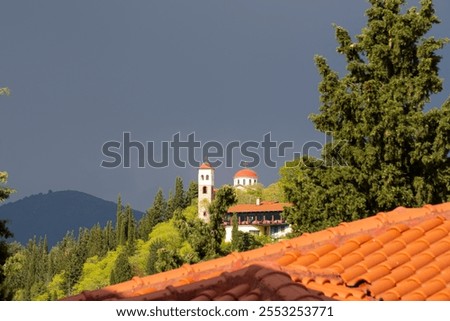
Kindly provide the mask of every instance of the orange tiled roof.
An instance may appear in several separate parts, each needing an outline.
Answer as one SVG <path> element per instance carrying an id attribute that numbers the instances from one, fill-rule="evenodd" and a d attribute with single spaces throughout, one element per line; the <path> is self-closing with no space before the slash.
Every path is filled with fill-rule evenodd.
<path id="1" fill-rule="evenodd" d="M 201 164 L 199 168 L 202 169 L 214 169 L 209 162 L 205 162 Z"/>
<path id="2" fill-rule="evenodd" d="M 285 206 L 286 207 L 292 206 L 292 204 L 288 203 L 270 202 L 264 201 L 259 204 L 261 205 L 253 204 L 239 204 L 229 207 L 228 212 L 229 213 L 235 213 L 256 212 L 282 212 Z"/>
<path id="3" fill-rule="evenodd" d="M 234 178 L 238 178 L 242 177 L 246 178 L 247 177 L 254 178 L 258 178 L 258 176 L 256 172 L 250 169 L 246 168 L 244 168 L 235 173 Z"/>
<path id="4" fill-rule="evenodd" d="M 398 208 L 390 212 L 378 214 L 372 217 L 349 223 L 342 223 L 336 227 L 286 240 L 247 252 L 233 253 L 228 256 L 145 277 L 136 277 L 129 281 L 66 298 L 68 300 L 253 300 L 450 300 L 450 202 L 438 205 L 427 205 L 421 208 Z"/>

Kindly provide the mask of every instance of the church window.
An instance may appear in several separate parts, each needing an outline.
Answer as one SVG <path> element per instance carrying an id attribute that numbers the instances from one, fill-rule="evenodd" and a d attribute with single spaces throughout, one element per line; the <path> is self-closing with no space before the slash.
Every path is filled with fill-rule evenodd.
<path id="1" fill-rule="evenodd" d="M 206 180 L 209 180 L 209 175 L 206 175 Z"/>
<path id="2" fill-rule="evenodd" d="M 207 194 L 207 188 L 205 185 L 203 188 L 203 194 Z"/>
<path id="3" fill-rule="evenodd" d="M 204 180 L 204 175 L 201 175 L 201 180 Z"/>

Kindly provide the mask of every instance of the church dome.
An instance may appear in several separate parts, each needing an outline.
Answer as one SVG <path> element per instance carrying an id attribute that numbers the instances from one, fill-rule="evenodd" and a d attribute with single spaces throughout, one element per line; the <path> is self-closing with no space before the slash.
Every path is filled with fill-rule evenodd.
<path id="1" fill-rule="evenodd" d="M 244 168 L 235 173 L 234 178 L 250 178 L 257 179 L 258 177 L 257 173 L 254 171 L 250 169 L 246 168 Z"/>

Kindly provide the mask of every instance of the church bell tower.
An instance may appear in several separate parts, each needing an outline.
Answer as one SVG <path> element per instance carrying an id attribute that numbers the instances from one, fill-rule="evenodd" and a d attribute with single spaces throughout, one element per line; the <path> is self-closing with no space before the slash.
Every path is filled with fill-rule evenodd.
<path id="1" fill-rule="evenodd" d="M 203 162 L 199 168 L 198 173 L 198 217 L 206 222 L 209 222 L 210 215 L 209 210 L 209 206 L 213 200 L 214 196 L 214 168 L 207 162 Z"/>

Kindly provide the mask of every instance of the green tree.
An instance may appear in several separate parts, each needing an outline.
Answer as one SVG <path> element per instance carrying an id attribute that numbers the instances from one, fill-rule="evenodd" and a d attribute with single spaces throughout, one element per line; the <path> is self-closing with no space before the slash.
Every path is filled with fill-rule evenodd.
<path id="1" fill-rule="evenodd" d="M 238 226 L 238 218 L 235 212 L 231 218 L 232 224 L 232 233 L 231 250 L 240 252 L 249 250 L 257 248 L 262 246 L 263 244 L 255 235 L 241 231 L 239 231 Z"/>
<path id="2" fill-rule="evenodd" d="M 186 192 L 186 204 L 187 206 L 191 205 L 194 200 L 198 198 L 198 182 L 196 181 L 191 181 Z"/>
<path id="3" fill-rule="evenodd" d="M 223 224 L 225 216 L 229 207 L 237 202 L 237 197 L 234 188 L 230 186 L 226 185 L 218 190 L 212 203 L 210 207 L 210 219 L 209 223 L 210 239 L 208 249 L 208 257 L 214 257 L 220 255 L 221 251 L 220 250 L 222 241 L 224 240 L 225 234 L 225 229 Z"/>
<path id="4" fill-rule="evenodd" d="M 237 198 L 237 203 L 240 204 L 255 204 L 257 199 L 262 199 L 263 191 L 264 188 L 262 184 L 258 183 L 259 184 L 247 186 L 243 189 L 239 189 L 235 190 L 235 191 Z"/>
<path id="5" fill-rule="evenodd" d="M 119 193 L 117 202 L 116 221 L 116 234 L 117 240 L 116 244 L 119 245 L 124 245 L 126 242 L 126 227 L 127 229 L 126 219 L 123 206 L 122 203 L 121 196 Z"/>
<path id="6" fill-rule="evenodd" d="M 286 201 L 283 189 L 280 182 L 275 182 L 262 190 L 262 199 L 265 201 L 273 201 L 284 202 Z"/>
<path id="7" fill-rule="evenodd" d="M 5 279 L 4 270 L 3 272 L 4 265 L 9 255 L 6 239 L 12 237 L 13 235 L 7 227 L 7 220 L 0 220 L 0 300 L 7 299 L 6 295 L 6 291 L 3 285 Z M 5 172 L 0 172 L 0 203 L 7 199 L 14 190 L 3 185 L 7 182 L 8 174 Z M 0 95 L 9 94 L 9 90 L 6 88 L 0 88 Z"/>
<path id="8" fill-rule="evenodd" d="M 127 244 L 130 256 L 134 250 L 134 243 L 136 239 L 136 223 L 133 212 L 131 206 L 127 204 L 124 210 L 121 204 L 121 200 L 119 196 L 117 214 L 116 233 L 118 242 L 116 243 L 119 245 L 123 245 Z"/>
<path id="9" fill-rule="evenodd" d="M 116 249 L 116 233 L 113 227 L 113 224 L 111 220 L 108 220 L 106 225 L 103 231 L 105 244 L 106 252 Z"/>
<path id="10" fill-rule="evenodd" d="M 167 271 L 180 267 L 183 263 L 183 261 L 179 254 L 177 250 L 172 248 L 166 247 L 162 247 L 157 250 L 157 259 L 155 263 L 155 269 L 158 273 Z"/>
<path id="11" fill-rule="evenodd" d="M 157 224 L 166 220 L 167 218 L 167 202 L 165 201 L 162 189 L 159 189 L 155 197 L 152 205 L 146 212 L 143 216 L 139 223 L 139 236 L 144 240 L 148 240 L 149 234 L 152 230 Z"/>
<path id="12" fill-rule="evenodd" d="M 80 279 L 82 272 L 83 266 L 85 259 L 82 254 L 85 249 L 82 248 L 75 239 L 73 232 L 68 232 L 59 245 L 61 251 L 62 269 L 64 273 L 64 280 L 63 285 L 66 295 L 71 295 L 74 287 Z"/>
<path id="13" fill-rule="evenodd" d="M 156 265 L 158 260 L 158 251 L 165 246 L 165 242 L 162 241 L 157 239 L 150 244 L 148 260 L 147 261 L 146 271 L 148 275 L 150 275 L 155 274 L 159 272 L 157 269 Z"/>
<path id="14" fill-rule="evenodd" d="M 26 247 L 20 251 L 23 255 L 23 261 L 19 261 L 21 265 L 19 274 L 14 275 L 21 281 L 21 288 L 22 292 L 19 299 L 26 300 L 31 300 L 38 296 L 42 295 L 46 289 L 45 285 L 49 281 L 50 277 L 48 270 L 48 254 L 46 237 L 45 239 L 40 238 L 39 241 L 35 237 L 29 240 Z M 20 290 L 16 288 L 13 292 Z"/>
<path id="15" fill-rule="evenodd" d="M 439 20 L 436 16 L 432 0 L 421 0 L 419 9 L 414 7 L 404 10 L 404 0 L 370 0 L 371 7 L 366 11 L 367 25 L 355 39 L 351 38 L 347 30 L 339 26 L 334 26 L 338 43 L 337 52 L 346 57 L 347 71 L 343 77 L 331 69 L 324 57 L 316 56 L 315 61 L 322 80 L 319 87 L 321 105 L 320 113 L 310 116 L 316 129 L 327 134 L 330 139 L 323 149 L 321 159 L 305 156 L 290 163 L 281 169 L 281 181 L 287 197 L 295 205 L 285 213 L 296 233 L 318 230 L 345 221 L 358 219 L 400 206 L 420 206 L 427 203 L 439 203 L 450 199 L 450 162 L 448 157 L 450 149 L 450 98 L 439 108 L 429 108 L 430 97 L 442 90 L 442 80 L 438 75 L 438 64 L 442 58 L 436 53 L 448 40 L 425 36 Z"/>
<path id="16" fill-rule="evenodd" d="M 6 221 L 2 220 L 0 220 L 0 300 L 4 300 L 10 298 L 6 295 L 7 291 L 4 287 L 5 275 L 4 270 L 4 266 L 9 256 L 8 245 L 7 247 L 6 239 L 13 236 L 11 232 L 9 230 L 6 225 Z"/>
<path id="17" fill-rule="evenodd" d="M 25 282 L 23 273 L 22 273 L 26 258 L 24 248 L 19 242 L 13 242 L 8 244 L 8 248 L 10 255 L 7 259 L 4 265 L 4 272 L 5 278 L 3 290 L 4 290 L 4 295 L 3 300 L 7 299 L 20 300 L 23 293 L 22 289 L 24 288 L 24 284 Z"/>
<path id="18" fill-rule="evenodd" d="M 232 224 L 232 234 L 231 249 L 235 251 L 237 251 L 238 250 L 240 246 L 239 241 L 240 243 L 239 235 L 238 222 L 238 218 L 236 213 L 233 213 L 231 220 Z"/>
<path id="19" fill-rule="evenodd" d="M 134 254 L 136 247 L 136 225 L 134 215 L 131 206 L 127 205 L 126 209 L 127 225 L 127 242 L 126 246 L 127 254 L 130 256 Z"/>
<path id="20" fill-rule="evenodd" d="M 88 236 L 88 240 L 87 244 L 83 244 L 87 251 L 87 255 L 84 257 L 85 259 L 89 257 L 96 256 L 103 257 L 106 253 L 106 243 L 104 239 L 103 230 L 100 225 L 101 224 L 97 223 L 88 231 L 87 232 Z"/>
<path id="21" fill-rule="evenodd" d="M 174 212 L 173 223 L 178 230 L 180 236 L 184 242 L 185 248 L 180 250 L 180 252 L 187 250 L 187 255 L 180 253 L 181 256 L 186 263 L 190 263 L 197 262 L 205 258 L 207 254 L 208 245 L 210 241 L 210 232 L 209 225 L 202 220 L 198 218 L 198 208 L 196 200 L 192 200 L 194 201 L 186 208 L 182 211 L 178 210 Z"/>
<path id="22" fill-rule="evenodd" d="M 8 173 L 3 171 L 0 171 L 0 202 L 2 202 L 8 198 L 11 194 L 15 192 L 16 191 L 12 189 L 5 186 L 3 185 L 7 183 L 8 175 Z"/>
<path id="23" fill-rule="evenodd" d="M 131 279 L 133 275 L 131 266 L 129 262 L 127 253 L 123 250 L 118 256 L 114 264 L 114 266 L 111 272 L 110 279 L 110 284 L 114 284 L 123 282 Z"/>
<path id="24" fill-rule="evenodd" d="M 119 250 L 115 251 L 109 251 L 104 258 L 100 258 L 97 256 L 92 257 L 87 259 L 83 266 L 82 275 L 73 290 L 75 294 L 86 290 L 92 290 L 101 288 L 106 286 L 110 284 L 111 273 L 114 267 L 117 258 L 120 251 Z"/>
<path id="25" fill-rule="evenodd" d="M 189 223 L 190 226 L 189 233 L 187 240 L 196 254 L 198 258 L 198 260 L 202 260 L 208 257 L 208 254 L 210 246 L 211 238 L 211 234 L 209 225 L 200 219 L 197 218 Z"/>
<path id="26" fill-rule="evenodd" d="M 262 246 L 263 244 L 255 235 L 247 232 L 239 231 L 237 233 L 237 240 L 238 238 L 237 246 L 236 250 L 240 252 L 246 251 L 258 248 Z"/>
<path id="27" fill-rule="evenodd" d="M 170 216 L 169 218 L 172 217 L 173 213 L 178 209 L 184 210 L 183 209 L 188 205 L 187 202 L 186 193 L 184 189 L 183 181 L 181 177 L 177 176 L 175 182 L 175 192 L 173 196 L 169 199 L 168 204 Z"/>

